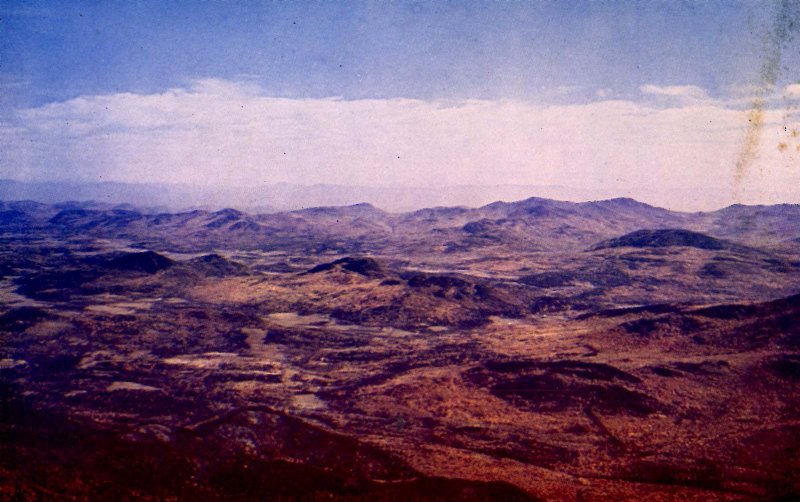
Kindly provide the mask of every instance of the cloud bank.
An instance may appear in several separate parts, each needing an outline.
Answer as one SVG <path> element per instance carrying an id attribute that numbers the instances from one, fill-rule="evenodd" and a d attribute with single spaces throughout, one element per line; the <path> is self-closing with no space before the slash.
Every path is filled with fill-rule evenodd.
<path id="1" fill-rule="evenodd" d="M 734 170 L 749 123 L 745 100 L 728 101 L 711 98 L 704 89 L 693 86 L 642 86 L 640 96 L 623 100 L 603 98 L 609 93 L 597 93 L 596 101 L 567 105 L 549 105 L 520 101 L 462 101 L 303 99 L 272 98 L 255 86 L 212 78 L 157 94 L 124 93 L 83 97 L 20 111 L 0 123 L 0 177 L 18 179 L 65 179 L 195 183 L 203 185 L 250 186 L 280 182 L 442 187 L 459 184 L 560 185 L 635 196 L 640 192 L 661 192 L 674 199 L 684 190 L 728 191 L 732 200 L 775 202 L 769 198 L 800 185 L 800 148 L 797 83 L 781 91 L 778 105 L 763 110 L 760 147 L 747 173 L 736 179 Z M 662 200 L 666 206 L 689 207 L 677 200 Z"/>

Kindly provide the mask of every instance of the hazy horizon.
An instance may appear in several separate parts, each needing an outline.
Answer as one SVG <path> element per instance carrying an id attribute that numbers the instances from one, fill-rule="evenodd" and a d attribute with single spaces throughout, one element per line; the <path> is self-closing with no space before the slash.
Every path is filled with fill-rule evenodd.
<path id="1" fill-rule="evenodd" d="M 278 183 L 256 187 L 215 187 L 178 183 L 148 183 L 57 181 L 24 181 L 0 179 L 0 200 L 13 201 L 28 200 L 52 204 L 69 202 L 129 205 L 142 209 L 163 209 L 173 212 L 197 209 L 215 210 L 233 208 L 252 213 L 299 210 L 312 207 L 345 206 L 367 203 L 390 213 L 399 213 L 434 207 L 453 207 L 458 206 L 476 208 L 496 202 L 514 202 L 535 198 L 578 203 L 623 198 L 630 198 L 649 205 L 680 212 L 712 212 L 735 204 L 762 205 L 762 201 L 730 203 L 722 192 L 717 199 L 711 199 L 707 190 L 682 191 L 682 202 L 670 204 L 663 193 L 641 193 L 636 194 L 582 190 L 556 185 L 544 186 L 522 185 L 457 185 L 435 188 L 416 186 L 355 186 L 351 185 Z M 784 193 L 788 202 L 777 201 L 766 205 L 792 203 L 793 193 L 788 191 Z"/>
<path id="2" fill-rule="evenodd" d="M 710 210 L 734 204 L 800 203 L 800 89 L 799 4 L 795 2 L 654 2 L 645 9 L 625 1 L 573 5 L 566 3 L 376 3 L 370 2 L 266 4 L 206 2 L 166 5 L 154 2 L 110 3 L 7 2 L 0 9 L 4 34 L 0 50 L 0 178 L 27 181 L 154 183 L 185 183 L 233 193 L 239 186 L 251 191 L 281 183 L 445 192 L 464 187 L 522 186 L 545 192 L 523 194 L 551 198 L 558 186 L 570 201 L 626 197 L 677 210 Z M 451 200 L 482 200 L 478 195 L 455 195 Z"/>

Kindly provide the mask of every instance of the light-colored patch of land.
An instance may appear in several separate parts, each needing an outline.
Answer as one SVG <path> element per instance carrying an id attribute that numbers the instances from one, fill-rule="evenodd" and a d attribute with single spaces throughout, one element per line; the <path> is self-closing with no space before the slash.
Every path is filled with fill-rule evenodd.
<path id="1" fill-rule="evenodd" d="M 313 394 L 297 394 L 291 397 L 291 405 L 301 411 L 316 411 L 324 409 L 327 407 L 324 401 L 323 401 Z"/>
<path id="2" fill-rule="evenodd" d="M 139 311 L 151 309 L 154 302 L 149 300 L 138 300 L 140 301 L 109 303 L 111 304 L 91 305 L 85 307 L 85 310 L 97 313 L 115 315 L 131 315 Z"/>
<path id="3" fill-rule="evenodd" d="M 123 391 L 146 392 L 157 392 L 161 390 L 159 388 L 134 382 L 122 381 L 117 381 L 108 386 L 107 391 L 111 392 L 116 391 Z"/>

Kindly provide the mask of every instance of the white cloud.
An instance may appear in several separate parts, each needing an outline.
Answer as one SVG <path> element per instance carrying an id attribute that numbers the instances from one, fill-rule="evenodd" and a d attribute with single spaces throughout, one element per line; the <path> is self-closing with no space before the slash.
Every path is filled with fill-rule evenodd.
<path id="1" fill-rule="evenodd" d="M 269 98 L 253 85 L 209 79 L 158 94 L 119 94 L 83 97 L 20 111 L 16 120 L 0 128 L 0 177 L 83 178 L 139 182 L 191 182 L 205 184 L 249 185 L 279 182 L 443 186 L 449 184 L 552 184 L 626 192 L 662 190 L 680 194 L 680 188 L 711 187 L 729 189 L 748 122 L 746 114 L 704 97 L 706 91 L 692 86 L 642 87 L 644 93 L 693 97 L 673 106 L 652 106 L 625 100 L 607 100 L 584 104 L 548 106 L 518 101 L 462 101 L 303 99 Z M 783 112 L 765 110 L 759 153 L 742 183 L 765 190 L 800 185 L 796 145 L 779 149 L 786 120 Z"/>
<path id="2" fill-rule="evenodd" d="M 708 99 L 708 95 L 705 89 L 693 85 L 671 86 L 644 85 L 640 87 L 640 92 L 651 95 L 664 96 L 676 98 L 684 98 L 702 100 Z"/>
<path id="3" fill-rule="evenodd" d="M 791 84 L 786 86 L 784 90 L 784 94 L 788 96 L 795 97 L 800 97 L 800 83 L 794 83 L 796 84 Z"/>
<path id="4" fill-rule="evenodd" d="M 610 97 L 614 94 L 612 90 L 609 88 L 600 88 L 595 91 L 595 96 L 600 99 L 606 99 Z"/>

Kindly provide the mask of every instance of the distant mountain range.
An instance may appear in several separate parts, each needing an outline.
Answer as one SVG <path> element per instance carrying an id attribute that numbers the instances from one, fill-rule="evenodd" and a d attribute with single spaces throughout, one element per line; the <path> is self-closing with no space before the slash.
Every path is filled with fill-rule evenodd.
<path id="1" fill-rule="evenodd" d="M 728 247 L 720 239 L 751 247 L 795 250 L 800 236 L 800 205 L 750 206 L 737 205 L 706 213 L 681 213 L 655 207 L 627 198 L 578 203 L 531 198 L 515 202 L 496 202 L 476 208 L 458 207 L 437 207 L 402 213 L 388 213 L 367 203 L 346 206 L 320 207 L 255 215 L 228 208 L 216 211 L 198 210 L 179 212 L 137 209 L 131 206 L 92 202 L 45 204 L 28 201 L 0 202 L 0 232 L 52 232 L 61 236 L 122 238 L 161 248 L 192 251 L 199 249 L 229 248 L 252 249 L 290 249 L 307 252 L 335 251 L 342 253 L 460 253 L 474 251 L 552 252 L 585 250 L 597 245 L 602 247 L 682 245 Z M 636 230 L 674 229 L 671 233 L 647 233 L 621 237 Z"/>
<path id="2" fill-rule="evenodd" d="M 293 184 L 287 183 L 265 184 L 243 187 L 214 187 L 183 184 L 57 181 L 35 182 L 0 179 L 0 201 L 27 200 L 51 204 L 73 201 L 94 201 L 100 204 L 130 204 L 143 210 L 173 212 L 192 209 L 217 210 L 230 207 L 256 214 L 325 206 L 343 206 L 366 202 L 389 212 L 406 212 L 430 207 L 451 206 L 479 207 L 497 201 L 512 201 L 535 197 L 577 202 L 605 199 L 632 195 L 625 192 L 595 187 L 588 189 L 551 185 L 499 185 L 483 186 L 467 185 L 427 187 L 404 187 L 348 186 L 328 184 Z M 730 205 L 732 196 L 729 188 L 700 187 L 694 190 L 670 191 L 662 188 L 637 190 L 636 198 L 651 204 L 682 210 L 710 210 Z M 760 198 L 767 197 L 771 200 L 800 202 L 796 193 L 779 194 L 758 194 Z M 745 201 L 747 193 L 740 193 Z"/>

